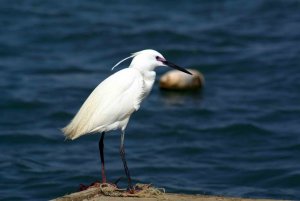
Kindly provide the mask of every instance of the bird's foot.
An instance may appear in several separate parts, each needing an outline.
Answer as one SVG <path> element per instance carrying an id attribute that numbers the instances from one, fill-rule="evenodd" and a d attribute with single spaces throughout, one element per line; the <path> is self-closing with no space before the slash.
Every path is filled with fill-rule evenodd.
<path id="1" fill-rule="evenodd" d="M 133 186 L 130 187 L 130 185 L 127 189 L 127 192 L 125 193 L 130 194 L 136 194 L 143 190 L 144 190 L 144 186 L 143 188 L 137 185 Z M 148 184 L 147 187 L 148 189 Z"/>
<path id="2" fill-rule="evenodd" d="M 106 183 L 95 181 L 97 182 L 94 182 L 89 185 L 80 184 L 79 189 L 79 191 L 83 191 L 89 189 L 89 188 L 93 188 L 97 187 L 96 188 L 101 186 L 102 187 L 106 187 L 111 186 L 115 188 L 118 188 L 116 184 L 117 183 Z"/>
<path id="3" fill-rule="evenodd" d="M 127 196 L 136 196 L 137 194 L 141 195 L 148 194 L 158 194 L 162 192 L 166 192 L 165 191 L 164 189 L 157 189 L 153 188 L 151 184 L 142 184 L 138 183 L 131 188 L 129 187 L 127 190 Z"/>
<path id="4" fill-rule="evenodd" d="M 134 194 L 138 192 L 133 188 L 131 189 L 127 189 L 126 193 L 129 194 Z"/>

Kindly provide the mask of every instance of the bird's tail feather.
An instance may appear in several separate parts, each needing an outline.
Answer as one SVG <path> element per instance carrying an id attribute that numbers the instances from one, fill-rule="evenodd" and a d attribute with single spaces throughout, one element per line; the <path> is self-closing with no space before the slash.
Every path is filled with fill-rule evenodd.
<path id="1" fill-rule="evenodd" d="M 80 135 L 79 133 L 78 135 L 77 129 L 73 127 L 75 126 L 72 125 L 72 122 L 65 127 L 60 130 L 65 134 L 63 135 L 67 138 L 65 139 L 69 139 L 73 140 L 79 137 Z"/>

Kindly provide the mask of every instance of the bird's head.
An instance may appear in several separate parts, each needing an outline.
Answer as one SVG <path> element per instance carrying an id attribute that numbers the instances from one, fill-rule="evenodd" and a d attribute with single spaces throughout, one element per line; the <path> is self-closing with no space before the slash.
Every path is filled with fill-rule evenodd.
<path id="1" fill-rule="evenodd" d="M 163 55 L 156 51 L 151 49 L 146 49 L 148 50 L 143 50 L 132 54 L 132 56 L 126 58 L 121 61 L 114 66 L 115 67 L 127 59 L 133 57 L 133 59 L 130 65 L 130 67 L 139 69 L 141 71 L 153 71 L 156 67 L 161 66 L 166 66 L 179 70 L 188 74 L 192 74 L 190 72 L 183 68 L 178 66 L 175 64 L 171 62 L 166 60 Z"/>

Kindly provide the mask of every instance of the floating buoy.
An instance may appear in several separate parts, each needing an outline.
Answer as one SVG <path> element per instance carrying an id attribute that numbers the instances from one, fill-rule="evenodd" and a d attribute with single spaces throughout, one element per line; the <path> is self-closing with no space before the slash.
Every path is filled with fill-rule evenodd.
<path id="1" fill-rule="evenodd" d="M 203 74 L 196 70 L 192 69 L 188 69 L 188 71 L 192 73 L 192 75 L 185 74 L 181 72 L 174 70 L 172 70 L 164 74 L 160 79 L 160 87 L 161 89 L 172 90 L 191 90 L 200 89 L 204 86 L 205 80 Z"/>

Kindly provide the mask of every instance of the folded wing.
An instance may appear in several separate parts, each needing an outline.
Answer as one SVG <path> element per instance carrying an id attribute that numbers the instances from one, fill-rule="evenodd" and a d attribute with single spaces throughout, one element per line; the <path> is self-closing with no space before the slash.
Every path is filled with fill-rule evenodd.
<path id="1" fill-rule="evenodd" d="M 142 75 L 140 74 L 138 70 L 131 68 L 127 68 L 117 72 L 106 79 L 97 86 L 84 103 L 69 125 L 62 129 L 66 137 L 66 138 L 73 139 L 78 138 L 79 136 L 93 132 L 100 132 L 117 129 L 121 127 L 123 122 L 135 111 L 139 109 L 144 93 L 144 84 Z"/>

